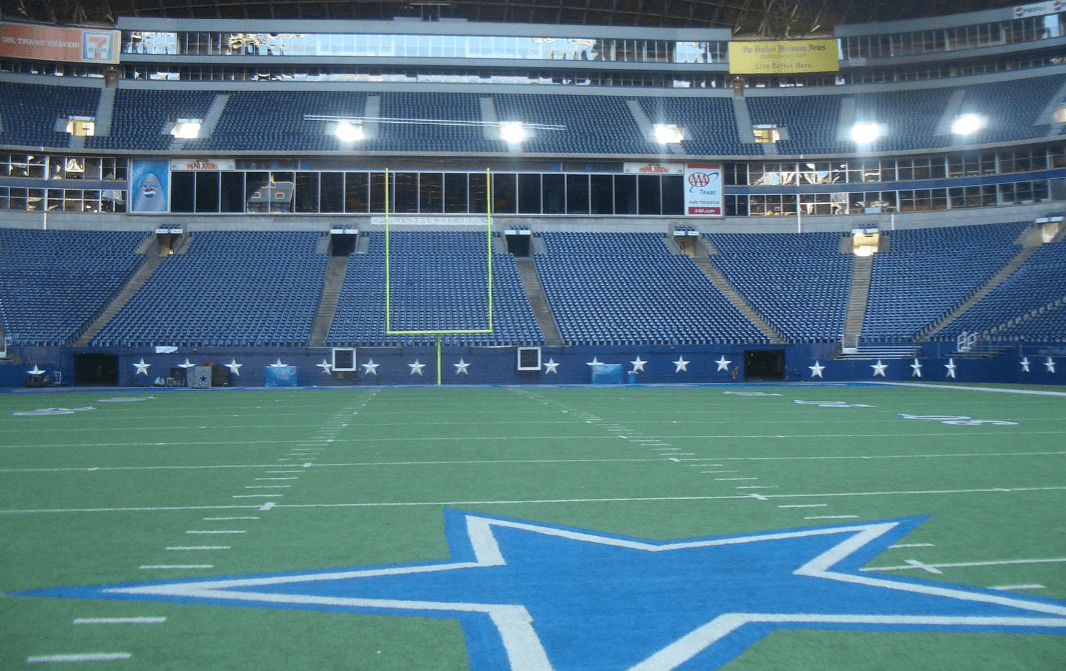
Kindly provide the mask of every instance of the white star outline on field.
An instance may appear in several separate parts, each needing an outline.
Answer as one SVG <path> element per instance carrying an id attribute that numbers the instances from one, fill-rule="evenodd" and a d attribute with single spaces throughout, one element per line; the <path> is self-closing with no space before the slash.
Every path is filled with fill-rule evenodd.
<path id="1" fill-rule="evenodd" d="M 445 509 L 445 531 L 452 557 L 443 561 L 252 576 L 236 576 L 33 590 L 9 595 L 14 596 L 153 601 L 457 619 L 464 629 L 471 668 L 475 671 L 577 671 L 596 659 L 597 668 L 638 671 L 690 668 L 716 669 L 729 663 L 770 633 L 781 629 L 1066 634 L 1066 602 L 942 582 L 874 575 L 862 567 L 923 522 L 921 517 L 661 542 Z"/>

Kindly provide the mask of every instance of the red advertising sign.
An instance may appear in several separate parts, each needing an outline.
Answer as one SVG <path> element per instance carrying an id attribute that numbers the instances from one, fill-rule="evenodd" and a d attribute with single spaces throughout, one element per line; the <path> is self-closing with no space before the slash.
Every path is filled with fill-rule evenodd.
<path id="1" fill-rule="evenodd" d="M 16 24 L 0 24 L 0 57 L 81 63 L 117 64 L 119 60 L 120 31 L 68 28 L 62 28 Z"/>

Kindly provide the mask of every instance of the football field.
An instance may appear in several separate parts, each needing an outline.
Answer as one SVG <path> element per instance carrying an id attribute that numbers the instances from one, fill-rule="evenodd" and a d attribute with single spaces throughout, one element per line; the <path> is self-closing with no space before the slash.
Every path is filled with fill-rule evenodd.
<path id="1" fill-rule="evenodd" d="M 735 385 L 679 387 L 354 388 L 349 390 L 94 391 L 0 394 L 0 670 L 44 662 L 92 669 L 243 670 L 344 669 L 520 671 L 695 669 L 832 671 L 1061 670 L 1066 668 L 1066 388 L 970 388 L 929 385 Z"/>

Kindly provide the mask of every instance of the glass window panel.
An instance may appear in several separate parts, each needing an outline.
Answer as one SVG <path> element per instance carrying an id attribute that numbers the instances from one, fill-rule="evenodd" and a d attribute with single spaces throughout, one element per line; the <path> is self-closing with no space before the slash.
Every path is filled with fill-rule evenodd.
<path id="1" fill-rule="evenodd" d="M 320 211 L 323 213 L 344 213 L 345 194 L 344 183 L 344 173 L 338 172 L 323 172 L 320 176 Z"/>
<path id="2" fill-rule="evenodd" d="M 201 172 L 193 173 L 196 177 L 196 190 L 195 211 L 199 213 L 217 213 L 219 210 L 219 172 L 211 171 L 213 172 Z"/>
<path id="3" fill-rule="evenodd" d="M 615 215 L 634 215 L 638 213 L 637 202 L 637 182 L 636 175 L 614 175 Z"/>
<path id="4" fill-rule="evenodd" d="M 516 186 L 517 180 L 515 174 L 499 173 L 493 173 L 493 213 L 504 214 L 512 214 L 516 212 L 517 208 Z"/>
<path id="5" fill-rule="evenodd" d="M 568 214 L 589 214 L 589 182 L 587 174 L 568 174 L 566 177 L 566 187 L 567 193 L 566 197 L 567 209 Z"/>
<path id="6" fill-rule="evenodd" d="M 565 214 L 566 210 L 565 193 L 565 177 L 561 174 L 544 174 L 542 177 L 542 212 L 545 214 Z"/>
<path id="7" fill-rule="evenodd" d="M 295 208 L 296 212 L 305 213 L 315 213 L 319 212 L 319 172 L 300 172 L 296 174 L 296 199 Z"/>
<path id="8" fill-rule="evenodd" d="M 471 173 L 469 176 L 469 213 L 483 214 L 487 212 L 488 200 L 488 182 L 487 175 L 483 173 Z"/>
<path id="9" fill-rule="evenodd" d="M 363 172 L 345 172 L 344 177 L 344 212 L 357 214 L 370 212 L 370 205 L 369 188 L 370 184 L 369 173 Z"/>
<path id="10" fill-rule="evenodd" d="M 370 199 L 369 204 L 370 212 L 375 213 L 384 213 L 386 209 L 385 196 L 386 192 L 385 183 L 385 172 L 373 172 L 369 174 L 370 179 L 369 186 Z M 395 176 L 390 174 L 390 178 Z"/>
<path id="11" fill-rule="evenodd" d="M 445 212 L 453 214 L 462 214 L 467 213 L 468 207 L 468 198 L 467 173 L 446 173 L 444 177 L 445 199 Z"/>
<path id="12" fill-rule="evenodd" d="M 443 189 L 443 173 L 419 173 L 419 211 L 422 213 L 442 213 L 444 208 Z"/>
<path id="13" fill-rule="evenodd" d="M 613 214 L 614 210 L 613 177 L 610 175 L 590 175 L 590 194 L 591 206 L 590 213 L 595 214 L 608 215 Z"/>
<path id="14" fill-rule="evenodd" d="M 195 178 L 196 174 L 192 172 L 171 172 L 171 188 L 170 211 L 177 213 L 189 213 L 194 212 L 195 196 Z"/>
<path id="15" fill-rule="evenodd" d="M 638 194 L 639 198 L 638 207 L 638 213 L 642 215 L 661 215 L 661 198 L 660 181 L 657 175 L 640 175 L 638 178 Z"/>
<path id="16" fill-rule="evenodd" d="M 537 214 L 541 213 L 541 174 L 520 174 L 518 177 L 518 212 L 521 214 Z"/>

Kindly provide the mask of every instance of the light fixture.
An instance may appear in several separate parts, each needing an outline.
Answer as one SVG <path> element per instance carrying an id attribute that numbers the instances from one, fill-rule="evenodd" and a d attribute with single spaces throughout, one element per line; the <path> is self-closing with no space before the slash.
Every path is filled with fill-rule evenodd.
<path id="1" fill-rule="evenodd" d="M 679 144 L 684 138 L 682 133 L 676 125 L 669 125 L 657 124 L 654 128 L 654 134 L 657 142 L 661 144 Z"/>
<path id="2" fill-rule="evenodd" d="M 360 125 L 355 125 L 346 121 L 338 123 L 335 130 L 335 134 L 340 141 L 347 143 L 359 141 L 365 138 L 363 127 Z"/>
<path id="3" fill-rule="evenodd" d="M 171 133 L 174 137 L 184 139 L 193 139 L 198 137 L 202 126 L 201 120 L 191 119 L 179 119 L 172 128 Z"/>
<path id="4" fill-rule="evenodd" d="M 956 135 L 970 135 L 978 131 L 984 124 L 983 119 L 975 114 L 969 113 L 960 116 L 952 123 L 952 132 Z"/>
<path id="5" fill-rule="evenodd" d="M 512 144 L 516 144 L 520 143 L 526 139 L 526 132 L 522 123 L 518 122 L 501 123 L 500 130 L 500 137 L 506 142 Z"/>
<path id="6" fill-rule="evenodd" d="M 874 123 L 857 123 L 852 127 L 851 134 L 851 139 L 859 144 L 870 144 L 879 138 L 882 132 L 880 127 Z"/>

